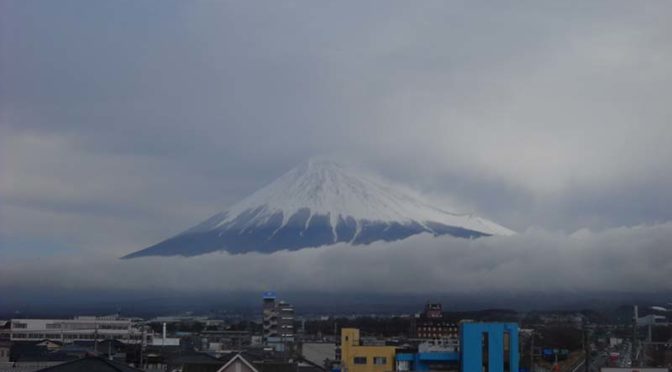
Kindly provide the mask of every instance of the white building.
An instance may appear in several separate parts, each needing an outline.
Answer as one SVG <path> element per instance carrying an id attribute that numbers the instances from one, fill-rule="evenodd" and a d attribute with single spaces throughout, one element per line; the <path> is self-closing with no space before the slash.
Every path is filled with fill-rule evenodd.
<path id="1" fill-rule="evenodd" d="M 34 341 L 48 339 L 67 343 L 75 341 L 113 339 L 128 343 L 140 343 L 143 336 L 142 328 L 129 319 L 118 318 L 117 316 L 102 317 L 88 316 L 80 316 L 73 319 L 12 319 L 10 329 L 10 341 Z M 152 338 L 154 332 L 148 331 L 145 341 Z"/>

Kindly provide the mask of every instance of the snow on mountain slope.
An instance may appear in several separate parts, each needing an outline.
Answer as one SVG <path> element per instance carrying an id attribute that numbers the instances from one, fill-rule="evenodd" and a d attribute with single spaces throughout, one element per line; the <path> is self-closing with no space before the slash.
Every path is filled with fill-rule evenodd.
<path id="1" fill-rule="evenodd" d="M 298 249 L 338 243 L 365 244 L 380 240 L 387 241 L 402 239 L 423 232 L 439 235 L 449 234 L 454 236 L 470 238 L 493 235 L 510 235 L 514 232 L 493 222 L 467 214 L 449 212 L 435 207 L 394 187 L 372 179 L 329 160 L 309 160 L 291 170 L 270 184 L 237 203 L 226 211 L 218 214 L 179 235 L 158 244 L 124 257 L 129 258 L 150 255 L 180 255 L 189 256 L 220 250 L 236 253 L 255 251 L 268 253 L 284 249 Z"/>

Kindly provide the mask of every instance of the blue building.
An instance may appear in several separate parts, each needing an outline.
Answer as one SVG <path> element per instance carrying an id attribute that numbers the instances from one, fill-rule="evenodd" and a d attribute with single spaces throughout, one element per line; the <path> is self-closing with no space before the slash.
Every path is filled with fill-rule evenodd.
<path id="1" fill-rule="evenodd" d="M 418 371 L 426 371 L 444 369 L 449 366 L 456 366 L 459 362 L 460 372 L 482 372 L 485 365 L 488 372 L 519 372 L 519 350 L 518 325 L 514 323 L 477 323 L 465 322 L 460 325 L 460 339 L 459 352 L 451 351 L 434 351 L 411 353 L 397 353 L 395 359 L 399 370 Z"/>
<path id="2" fill-rule="evenodd" d="M 395 358 L 397 363 L 398 369 L 396 370 L 420 371 L 443 370 L 445 366 L 456 365 L 459 361 L 459 352 L 419 352 L 417 353 L 397 353 Z"/>
<path id="3" fill-rule="evenodd" d="M 519 369 L 519 352 L 518 325 L 514 323 L 469 323 L 467 322 L 460 325 L 460 372 L 482 372 L 484 361 L 488 372 L 502 372 L 506 371 L 517 372 Z M 508 358 L 505 359 L 505 350 L 508 349 Z M 483 357 L 487 352 L 487 358 Z"/>

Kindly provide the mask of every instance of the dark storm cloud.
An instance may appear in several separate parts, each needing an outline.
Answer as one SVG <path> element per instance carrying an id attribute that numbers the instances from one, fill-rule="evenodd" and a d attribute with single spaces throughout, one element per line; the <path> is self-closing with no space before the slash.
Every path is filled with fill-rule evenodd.
<path id="1" fill-rule="evenodd" d="M 28 239 L 102 255 L 117 256 L 150 245 L 196 223 L 250 193 L 309 156 L 326 153 L 343 154 L 393 180 L 412 187 L 439 201 L 458 205 L 520 231 L 535 226 L 571 232 L 586 226 L 597 229 L 671 221 L 672 181 L 672 131 L 669 101 L 672 84 L 671 5 L 666 2 L 648 2 L 646 7 L 628 2 L 485 4 L 450 2 L 369 2 L 109 2 L 75 1 L 3 1 L 0 6 L 0 245 L 6 255 Z"/>

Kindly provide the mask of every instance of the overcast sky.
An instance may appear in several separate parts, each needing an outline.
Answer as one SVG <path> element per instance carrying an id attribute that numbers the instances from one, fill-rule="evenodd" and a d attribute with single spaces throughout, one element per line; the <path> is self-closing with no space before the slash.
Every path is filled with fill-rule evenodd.
<path id="1" fill-rule="evenodd" d="M 17 264 L 33 258 L 116 257 L 138 250 L 194 225 L 264 185 L 308 157 L 327 154 L 345 157 L 392 181 L 411 187 L 440 204 L 455 204 L 529 236 L 536 231 L 565 236 L 583 228 L 605 235 L 633 226 L 667 229 L 672 216 L 672 7 L 669 1 L 482 2 L 434 1 L 367 2 L 357 1 L 24 1 L 0 0 L 0 260 Z"/>

